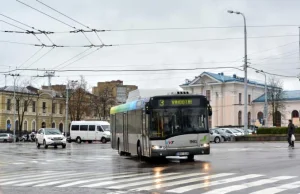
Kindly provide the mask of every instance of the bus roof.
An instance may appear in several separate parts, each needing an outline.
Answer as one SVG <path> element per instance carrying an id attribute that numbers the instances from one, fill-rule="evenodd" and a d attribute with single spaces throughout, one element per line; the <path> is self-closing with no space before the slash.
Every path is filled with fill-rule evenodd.
<path id="1" fill-rule="evenodd" d="M 112 107 L 110 110 L 110 114 L 120 113 L 121 112 L 125 112 L 133 110 L 143 109 L 144 108 L 146 103 L 149 102 L 150 98 L 156 99 L 157 98 L 176 98 L 174 97 L 182 98 L 186 97 L 193 98 L 198 97 L 196 98 L 201 98 L 206 99 L 206 97 L 202 95 L 192 94 L 174 94 L 172 95 L 162 95 L 154 96 L 137 100 L 116 106 Z"/>
<path id="2" fill-rule="evenodd" d="M 132 110 L 142 109 L 144 107 L 145 103 L 149 102 L 149 98 L 143 98 L 145 99 L 141 99 L 130 102 L 116 106 L 112 107 L 110 110 L 110 114 L 113 114 L 121 112 L 126 112 Z"/>
<path id="3" fill-rule="evenodd" d="M 87 124 L 102 125 L 109 125 L 109 122 L 105 121 L 73 121 L 72 120 L 71 125 L 82 125 L 86 124 L 89 125 Z"/>

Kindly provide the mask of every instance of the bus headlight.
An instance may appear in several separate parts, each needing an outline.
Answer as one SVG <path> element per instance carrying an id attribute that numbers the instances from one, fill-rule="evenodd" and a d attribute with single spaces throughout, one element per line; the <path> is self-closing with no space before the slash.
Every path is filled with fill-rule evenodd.
<path id="1" fill-rule="evenodd" d="M 203 143 L 205 144 L 201 144 L 201 147 L 209 147 L 209 143 Z"/>
<path id="2" fill-rule="evenodd" d="M 152 145 L 152 149 L 159 150 L 165 149 L 165 147 L 163 146 Z"/>

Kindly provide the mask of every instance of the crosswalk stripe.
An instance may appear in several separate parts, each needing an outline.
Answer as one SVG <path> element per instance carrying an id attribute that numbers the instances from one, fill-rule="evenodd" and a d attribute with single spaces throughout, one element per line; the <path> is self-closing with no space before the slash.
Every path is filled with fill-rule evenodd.
<path id="1" fill-rule="evenodd" d="M 139 180 L 149 179 L 150 177 L 150 179 L 155 178 L 156 175 L 149 175 L 147 176 L 142 176 L 128 179 L 122 180 L 117 180 L 102 182 L 88 185 L 82 186 L 80 187 L 89 187 L 89 188 L 102 186 L 107 185 L 115 184 L 119 183 L 135 181 L 139 181 L 140 184 L 140 181 Z M 169 176 L 178 174 L 180 173 L 168 173 L 160 175 L 160 177 Z"/>
<path id="2" fill-rule="evenodd" d="M 263 185 L 277 182 L 283 180 L 292 179 L 290 178 L 295 178 L 295 176 L 278 176 L 280 177 L 276 177 L 268 179 L 264 179 L 256 181 L 250 182 L 243 184 L 230 186 L 218 189 L 214 189 L 214 190 L 203 193 L 204 194 L 218 194 L 220 193 L 225 194 L 230 192 L 237 191 L 245 189 L 252 187 L 259 186 Z"/>
<path id="3" fill-rule="evenodd" d="M 140 181 L 133 183 L 126 184 L 126 183 L 122 185 L 120 185 L 108 187 L 108 189 L 119 189 L 135 186 L 144 185 L 142 184 L 157 183 L 163 181 L 173 180 L 181 178 L 196 176 L 198 176 L 206 174 L 207 173 L 190 173 L 192 174 L 188 174 L 173 176 L 161 179 L 163 177 L 161 176 L 157 177 L 153 177 L 156 178 L 152 180 Z"/>
<path id="4" fill-rule="evenodd" d="M 67 174 L 67 172 L 63 172 L 59 173 L 48 175 L 41 176 L 29 179 L 32 181 L 35 181 L 47 179 L 52 178 L 58 178 L 59 176 Z M 25 181 L 24 180 L 21 176 L 19 179 L 6 182 L 1 182 L 0 185 L 8 185 L 15 184 L 21 182 Z"/>
<path id="5" fill-rule="evenodd" d="M 60 175 L 57 177 L 57 176 L 52 178 L 46 177 L 46 180 L 47 182 L 52 180 L 53 179 L 57 180 L 58 179 L 62 179 L 60 178 L 66 179 L 63 177 L 77 176 L 82 177 L 87 176 L 91 173 L 86 173 L 87 172 L 83 173 L 75 173 Z M 14 186 L 25 186 L 32 185 L 38 183 L 45 182 L 45 180 L 34 181 L 30 180 L 31 181 L 23 182 L 20 184 Z"/>
<path id="6" fill-rule="evenodd" d="M 33 178 L 37 177 L 41 177 L 51 175 L 60 174 L 63 172 L 56 172 L 42 173 L 36 172 L 36 173 L 32 175 L 28 175 L 22 176 L 23 175 L 16 176 L 11 178 L 9 177 L 2 179 L 0 179 L 0 182 L 7 181 L 22 179 Z"/>
<path id="7" fill-rule="evenodd" d="M 80 178 L 76 178 L 72 179 L 68 179 L 55 181 L 52 181 L 48 182 L 47 180 L 47 183 L 37 184 L 39 185 L 33 185 L 33 187 L 39 187 L 50 186 L 63 183 L 68 182 L 77 181 L 82 179 Z"/>
<path id="8" fill-rule="evenodd" d="M 150 174 L 148 173 L 142 173 L 138 174 L 132 174 L 120 176 L 119 175 L 115 175 L 108 177 L 103 178 L 91 179 L 79 181 L 74 182 L 70 183 L 57 186 L 55 187 L 67 187 L 76 185 L 80 184 L 84 184 L 85 183 L 97 181 L 110 180 L 114 178 L 123 178 L 134 177 L 136 176 Z"/>
<path id="9" fill-rule="evenodd" d="M 250 193 L 252 194 L 274 194 L 288 190 L 293 189 L 295 189 L 300 187 L 300 181 L 296 181 L 298 182 L 294 182 L 290 183 L 275 187 L 268 188 L 258 191 Z"/>
<path id="10" fill-rule="evenodd" d="M 205 177 L 200 177 L 194 178 L 183 180 L 167 183 L 162 183 L 149 186 L 143 187 L 137 188 L 139 189 L 132 189 L 130 190 L 135 191 L 150 190 L 157 189 L 165 187 L 173 186 L 188 183 L 195 182 L 199 181 L 208 180 L 212 178 L 218 178 L 232 175 L 235 173 L 220 173 L 220 174 L 204 176 Z"/>
<path id="11" fill-rule="evenodd" d="M 239 181 L 245 180 L 253 178 L 255 178 L 263 176 L 264 175 L 254 174 L 249 174 L 251 175 L 237 176 L 239 177 L 228 178 L 226 179 L 209 182 L 209 181 L 204 183 L 191 185 L 185 186 L 178 188 L 172 189 L 165 192 L 168 192 L 181 193 L 186 192 L 188 191 L 202 188 L 207 187 L 223 184 Z"/>

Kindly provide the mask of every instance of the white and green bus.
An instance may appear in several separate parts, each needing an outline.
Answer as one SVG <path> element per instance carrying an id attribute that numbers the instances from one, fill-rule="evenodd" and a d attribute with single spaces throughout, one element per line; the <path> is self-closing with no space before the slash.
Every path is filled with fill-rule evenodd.
<path id="1" fill-rule="evenodd" d="M 188 92 L 176 92 L 176 94 L 154 96 L 135 100 L 111 108 L 110 112 L 111 134 L 111 144 L 112 148 L 118 150 L 119 154 L 137 155 L 140 160 L 142 157 L 155 158 L 160 158 L 170 156 L 187 156 L 188 160 L 193 160 L 195 155 L 210 154 L 210 142 L 208 122 L 208 117 L 212 115 L 212 111 L 208 101 L 205 96 L 188 94 Z"/>

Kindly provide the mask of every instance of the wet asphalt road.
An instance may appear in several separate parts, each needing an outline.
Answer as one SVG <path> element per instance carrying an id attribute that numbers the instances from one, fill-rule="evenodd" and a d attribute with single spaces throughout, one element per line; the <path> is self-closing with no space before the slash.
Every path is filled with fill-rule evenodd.
<path id="1" fill-rule="evenodd" d="M 173 159 L 166 162 L 147 162 L 139 163 L 135 158 L 118 156 L 117 151 L 111 149 L 109 144 L 68 144 L 66 149 L 59 148 L 37 149 L 33 143 L 2 144 L 0 146 L 0 194 L 39 194 L 62 193 L 66 194 L 83 193 L 113 193 L 117 194 L 126 193 L 149 193 L 153 194 L 166 193 L 185 193 L 189 194 L 208 193 L 261 193 L 265 194 L 274 193 L 300 193 L 300 148 L 292 150 L 287 147 L 287 143 L 228 143 L 212 144 L 211 155 L 195 156 L 195 162 L 187 162 L 183 160 Z"/>

